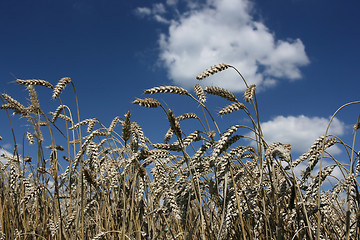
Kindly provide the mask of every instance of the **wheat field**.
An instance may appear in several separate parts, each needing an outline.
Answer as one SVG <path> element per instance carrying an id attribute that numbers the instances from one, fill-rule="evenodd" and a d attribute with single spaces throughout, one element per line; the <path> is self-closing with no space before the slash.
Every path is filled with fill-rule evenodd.
<path id="1" fill-rule="evenodd" d="M 98 118 L 81 119 L 79 107 L 72 109 L 59 97 L 63 91 L 73 91 L 78 106 L 75 85 L 69 77 L 63 77 L 55 86 L 44 80 L 15 80 L 21 89 L 25 87 L 29 95 L 28 103 L 21 103 L 4 92 L 1 96 L 1 114 L 18 116 L 27 126 L 22 139 L 2 139 L 2 142 L 13 142 L 15 147 L 12 152 L 3 154 L 4 163 L 0 163 L 0 239 L 125 239 L 277 239 L 360 239 L 359 188 L 358 178 L 360 168 L 359 153 L 355 148 L 355 138 L 360 122 L 354 125 L 354 142 L 345 144 L 341 139 L 326 132 L 315 141 L 308 151 L 292 160 L 291 145 L 279 142 L 267 143 L 262 133 L 255 85 L 249 85 L 237 69 L 229 64 L 219 64 L 206 70 L 197 77 L 198 81 L 206 81 L 208 77 L 221 71 L 236 71 L 239 75 L 239 83 L 246 86 L 245 92 L 240 97 L 227 90 L 213 86 L 204 88 L 196 83 L 192 92 L 177 86 L 161 86 L 144 90 L 149 98 L 136 98 L 132 103 L 162 113 L 159 117 L 167 119 L 166 133 L 162 142 L 155 143 L 146 137 L 141 127 L 142 118 L 136 122 L 128 111 L 121 117 L 114 117 L 110 125 L 105 127 Z M 172 109 L 152 97 L 162 93 L 179 95 L 194 102 L 194 110 L 176 115 L 176 106 Z M 42 110 L 36 89 L 47 88 L 59 106 L 49 113 Z M 231 125 L 221 131 L 217 115 L 238 114 L 247 118 L 250 125 Z M 326 151 L 335 144 L 342 146 L 348 152 L 348 159 L 337 159 Z M 205 106 L 209 98 L 223 98 L 229 104 L 215 112 Z M 324 188 L 323 184 L 336 167 L 341 170 L 342 178 L 329 188 Z M 299 177 L 294 170 L 301 163 L 308 165 Z M 352 102 L 344 105 L 335 112 L 333 118 L 341 109 L 360 102 Z M 191 129 L 185 122 L 192 122 L 200 128 Z M 16 128 L 9 117 L 9 127 L 13 132 Z M 332 164 L 324 166 L 324 158 L 330 159 Z M 29 145 L 32 151 L 17 146 Z M 314 171 L 315 167 L 321 167 L 319 172 Z"/>

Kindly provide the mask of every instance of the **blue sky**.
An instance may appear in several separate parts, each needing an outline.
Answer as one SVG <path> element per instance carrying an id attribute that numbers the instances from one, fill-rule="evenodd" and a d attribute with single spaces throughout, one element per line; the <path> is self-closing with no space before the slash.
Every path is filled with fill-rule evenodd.
<path id="1" fill-rule="evenodd" d="M 28 97 L 24 88 L 15 84 L 14 77 L 21 79 L 43 79 L 55 84 L 61 77 L 70 76 L 75 84 L 80 104 L 80 114 L 82 119 L 95 117 L 108 126 L 115 116 L 123 116 L 129 109 L 132 113 L 132 119 L 141 125 L 147 137 L 154 141 L 161 141 L 168 128 L 165 115 L 158 109 L 145 109 L 130 103 L 137 97 L 144 98 L 143 90 L 162 85 L 176 85 L 190 89 L 199 82 L 194 77 L 210 66 L 224 62 L 236 66 L 250 84 L 256 83 L 261 120 L 263 124 L 265 136 L 270 143 L 276 141 L 292 144 L 294 154 L 304 152 L 318 136 L 324 134 L 329 118 L 342 104 L 359 99 L 360 28 L 359 1 L 355 0 L 340 1 L 328 0 L 222 0 L 193 1 L 161 0 L 157 1 L 75 0 L 51 1 L 1 0 L 0 5 L 0 90 L 24 103 Z M 360 113 L 358 104 L 341 111 L 333 125 L 332 132 L 351 144 L 352 127 Z M 214 75 L 200 83 L 204 85 L 215 85 L 237 92 L 240 99 L 245 86 L 232 69 Z M 177 115 L 199 110 L 198 105 L 181 97 L 164 94 L 153 96 L 173 109 Z M 7 117 L 4 111 L 0 111 L 2 146 L 9 147 L 13 145 Z M 51 92 L 38 88 L 41 106 L 51 112 L 57 107 L 58 102 L 51 99 Z M 243 121 L 244 115 L 239 112 L 219 119 L 223 131 L 229 126 Z M 229 103 L 214 96 L 209 96 L 208 107 L 216 111 Z M 68 86 L 61 96 L 65 104 L 73 105 L 73 91 Z M 23 130 L 27 128 L 25 120 L 19 121 L 15 115 L 11 120 L 22 129 L 17 131 L 17 137 L 21 139 Z M 334 153 L 340 153 L 342 149 L 333 149 Z"/>

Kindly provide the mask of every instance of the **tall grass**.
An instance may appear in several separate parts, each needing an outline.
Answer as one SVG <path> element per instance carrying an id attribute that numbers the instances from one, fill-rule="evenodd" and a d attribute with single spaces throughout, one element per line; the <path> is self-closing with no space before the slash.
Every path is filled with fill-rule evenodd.
<path id="1" fill-rule="evenodd" d="M 360 170 L 359 155 L 355 148 L 355 139 L 360 123 L 354 124 L 354 141 L 350 146 L 326 132 L 315 141 L 309 150 L 296 159 L 292 159 L 291 146 L 285 143 L 266 143 L 262 132 L 256 96 L 256 85 L 248 85 L 238 70 L 231 65 L 222 64 L 212 67 L 198 76 L 198 80 L 206 81 L 207 77 L 218 72 L 236 70 L 246 87 L 243 97 L 238 96 L 227 90 L 216 87 L 203 88 L 197 83 L 194 88 L 194 94 L 178 86 L 161 86 L 145 90 L 145 94 L 154 95 L 168 93 L 180 95 L 193 101 L 196 108 L 200 107 L 200 113 L 191 112 L 175 115 L 176 111 L 165 106 L 154 98 L 136 98 L 133 103 L 146 108 L 155 108 L 156 114 L 160 111 L 168 122 L 163 142 L 153 143 L 145 135 L 139 124 L 133 120 L 130 112 L 125 113 L 123 117 L 116 116 L 109 126 L 104 126 L 98 118 L 81 119 L 79 108 L 71 109 L 59 98 L 66 85 L 72 85 L 77 105 L 77 98 L 74 85 L 70 78 L 63 78 L 55 86 L 44 80 L 16 80 L 18 84 L 26 86 L 30 96 L 29 103 L 24 105 L 7 94 L 2 94 L 2 108 L 7 115 L 16 114 L 29 123 L 22 143 L 13 135 L 14 147 L 13 154 L 3 154 L 6 164 L 1 164 L 0 179 L 0 239 L 257 239 L 359 239 L 359 186 L 357 179 Z M 218 115 L 237 114 L 248 117 L 250 125 L 233 125 L 221 131 L 217 119 L 206 105 L 207 97 L 223 98 L 229 103 L 217 112 Z M 42 110 L 35 87 L 45 87 L 52 91 L 52 97 L 59 100 L 59 106 L 48 114 Z M 348 153 L 349 159 L 337 160 L 326 151 L 335 144 L 341 145 Z M 324 189 L 322 185 L 337 167 L 343 175 L 333 187 Z M 296 176 L 294 168 L 302 162 L 307 162 L 307 167 L 301 176 Z M 25 140 L 32 146 L 32 151 L 18 148 Z M 324 157 L 332 160 L 332 164 L 324 166 Z M 184 121 L 192 121 L 192 130 Z M 14 131 L 14 127 L 9 117 L 9 127 Z M 315 166 L 320 166 L 321 171 L 315 172 Z M 30 157 L 28 152 L 36 153 Z M 2 139 L 7 143 L 11 139 Z M 353 102 L 342 107 L 357 103 Z"/>

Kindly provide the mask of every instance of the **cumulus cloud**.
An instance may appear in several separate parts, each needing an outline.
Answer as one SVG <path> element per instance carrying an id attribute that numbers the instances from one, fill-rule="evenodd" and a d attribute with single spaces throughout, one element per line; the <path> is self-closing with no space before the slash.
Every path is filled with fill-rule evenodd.
<path id="1" fill-rule="evenodd" d="M 256 83 L 259 88 L 273 86 L 281 79 L 287 79 L 292 80 L 301 78 L 300 67 L 308 64 L 309 60 L 305 52 L 305 47 L 301 39 L 285 40 L 278 40 L 273 32 L 262 22 L 255 20 L 253 16 L 254 4 L 249 0 L 208 0 L 204 3 L 194 2 L 188 4 L 182 12 L 175 8 L 176 13 L 165 19 L 165 12 L 155 11 L 155 5 L 148 9 L 153 19 L 170 24 L 167 32 L 161 34 L 159 39 L 160 53 L 160 59 L 168 71 L 169 78 L 179 85 L 189 88 L 195 85 L 195 77 L 209 67 L 223 62 L 238 67 L 249 83 Z M 202 83 L 206 85 L 215 85 L 234 91 L 243 91 L 244 86 L 238 76 L 232 71 L 228 70 L 210 77 Z M 169 1 L 163 6 L 174 10 L 177 1 Z M 146 12 L 139 7 L 138 11 Z"/>
<path id="2" fill-rule="evenodd" d="M 309 149 L 309 148 L 317 138 L 325 134 L 326 128 L 329 122 L 330 118 L 314 117 L 309 117 L 302 115 L 298 116 L 278 116 L 266 122 L 263 122 L 261 126 L 262 126 L 263 133 L 266 141 L 270 144 L 274 142 L 280 142 L 292 145 L 292 150 L 299 153 L 303 153 Z M 340 136 L 344 134 L 345 130 L 345 124 L 341 121 L 336 118 L 334 118 L 330 128 L 329 134 Z M 341 150 L 335 145 L 329 149 L 333 155 L 339 153 Z"/>

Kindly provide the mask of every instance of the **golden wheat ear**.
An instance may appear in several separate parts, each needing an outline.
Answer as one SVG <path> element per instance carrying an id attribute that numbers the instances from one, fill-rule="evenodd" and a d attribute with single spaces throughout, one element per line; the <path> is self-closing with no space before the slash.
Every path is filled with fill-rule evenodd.
<path id="1" fill-rule="evenodd" d="M 244 95 L 244 99 L 246 102 L 250 102 L 253 98 L 256 88 L 256 85 L 254 84 L 252 85 L 251 85 L 245 90 Z"/>
<path id="2" fill-rule="evenodd" d="M 189 95 L 188 91 L 185 89 L 180 87 L 174 86 L 159 86 L 161 87 L 156 87 L 149 89 L 145 90 L 145 94 L 165 93 L 173 93 L 181 95 Z"/>
<path id="3" fill-rule="evenodd" d="M 206 87 L 204 90 L 206 93 L 219 96 L 224 98 L 230 101 L 236 102 L 238 101 L 235 95 L 231 92 L 225 89 L 219 87 L 209 86 L 210 87 Z"/>
<path id="4" fill-rule="evenodd" d="M 57 98 L 64 89 L 68 83 L 72 82 L 71 79 L 72 78 L 66 77 L 62 78 L 61 78 L 55 87 L 53 91 L 52 99 L 53 97 L 53 99 Z"/>
<path id="5" fill-rule="evenodd" d="M 201 103 L 205 103 L 206 102 L 206 98 L 203 88 L 198 84 L 196 84 L 193 89 L 194 89 L 195 94 L 197 95 L 198 99 Z"/>
<path id="6" fill-rule="evenodd" d="M 216 73 L 224 70 L 232 66 L 224 63 L 220 63 L 222 64 L 215 65 L 210 68 L 206 70 L 202 73 L 197 76 L 196 79 L 201 80 L 212 75 Z"/>
<path id="7" fill-rule="evenodd" d="M 238 111 L 240 109 L 245 109 L 245 105 L 243 103 L 235 102 L 221 109 L 218 113 L 218 115 L 224 115 L 229 114 L 234 111 Z"/>
<path id="8" fill-rule="evenodd" d="M 146 107 L 151 108 L 155 108 L 160 105 L 160 102 L 158 100 L 151 98 L 139 99 L 141 98 L 136 98 L 133 102 L 133 104 L 137 104 L 137 105 Z"/>
<path id="9" fill-rule="evenodd" d="M 44 86 L 48 88 L 52 89 L 54 88 L 52 84 L 47 81 L 44 80 L 34 79 L 25 80 L 17 79 L 16 82 L 17 83 L 21 85 L 39 85 Z"/>

